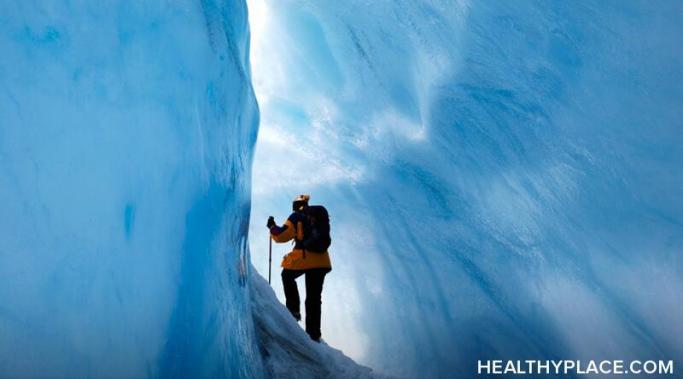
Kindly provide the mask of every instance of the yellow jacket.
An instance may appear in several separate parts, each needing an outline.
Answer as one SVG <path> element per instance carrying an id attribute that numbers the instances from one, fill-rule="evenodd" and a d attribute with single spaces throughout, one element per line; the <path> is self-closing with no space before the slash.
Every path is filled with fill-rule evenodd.
<path id="1" fill-rule="evenodd" d="M 297 248 L 296 244 L 293 250 L 284 256 L 281 267 L 292 270 L 302 270 L 316 268 L 331 268 L 331 263 L 328 251 L 322 253 L 312 252 L 308 252 L 301 248 Z M 270 229 L 271 237 L 275 242 L 284 243 L 292 240 L 299 241 L 303 241 L 303 221 L 299 219 L 298 214 L 294 213 L 285 222 L 282 227 L 274 226 Z"/>

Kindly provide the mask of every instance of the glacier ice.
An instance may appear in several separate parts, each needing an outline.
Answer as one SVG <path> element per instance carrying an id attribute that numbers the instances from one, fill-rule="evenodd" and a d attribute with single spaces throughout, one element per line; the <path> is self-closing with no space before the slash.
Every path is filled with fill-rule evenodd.
<path id="1" fill-rule="evenodd" d="M 267 271 L 267 235 L 263 224 L 268 215 L 286 218 L 291 199 L 299 193 L 311 193 L 313 202 L 327 205 L 333 224 L 332 269 L 323 293 L 323 337 L 361 363 L 388 373 L 420 377 L 471 377 L 478 359 L 683 359 L 683 262 L 683 172 L 679 169 L 683 161 L 683 31 L 681 2 L 607 1 L 562 2 L 379 1 L 250 0 L 253 81 L 261 110 L 261 125 L 254 158 L 251 239 L 253 265 L 263 273 Z M 275 250 L 275 273 L 283 248 Z"/>
<path id="2" fill-rule="evenodd" d="M 0 377 L 100 377 L 123 378 L 146 377 L 261 377 L 264 373 L 250 314 L 247 278 L 249 267 L 246 243 L 249 209 L 251 159 L 259 116 L 249 76 L 247 8 L 243 2 L 205 0 L 200 2 L 138 1 L 95 2 L 85 1 L 12 1 L 0 3 L 0 245 Z"/>
<path id="3" fill-rule="evenodd" d="M 383 373 L 414 377 L 471 377 L 477 359 L 683 359 L 683 264 L 682 145 L 683 52 L 680 2 L 608 1 L 553 2 L 372 1 L 249 0 L 250 20 L 244 2 L 219 0 L 118 2 L 32 1 L 0 2 L 0 356 L 0 377 L 261 377 L 292 372 L 370 377 L 374 373 L 326 347 L 312 345 L 282 310 L 261 278 L 251 274 L 250 259 L 261 273 L 267 272 L 265 217 L 285 218 L 293 195 L 306 191 L 331 211 L 333 226 L 332 270 L 323 292 L 323 338 L 361 363 Z M 261 106 L 259 141 L 254 150 L 259 114 L 251 83 Z M 249 26 L 254 34 L 250 69 Z M 284 248 L 275 248 L 275 267 Z"/>

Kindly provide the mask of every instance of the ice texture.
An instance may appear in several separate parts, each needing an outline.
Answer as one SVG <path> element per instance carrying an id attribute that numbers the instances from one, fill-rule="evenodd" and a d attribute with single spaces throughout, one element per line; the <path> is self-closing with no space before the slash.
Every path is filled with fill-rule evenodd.
<path id="1" fill-rule="evenodd" d="M 266 371 L 269 377 L 284 379 L 315 379 L 319 378 L 340 379 L 379 379 L 385 377 L 375 373 L 369 368 L 358 365 L 340 351 L 329 346 L 325 341 L 313 342 L 287 309 L 278 300 L 265 278 L 256 273 L 250 276 L 251 295 L 252 309 L 258 344 L 263 355 Z"/>
<path id="2" fill-rule="evenodd" d="M 683 8 L 680 1 L 384 1 L 250 0 L 253 81 L 261 109 L 261 127 L 255 155 L 250 241 L 255 268 L 268 272 L 266 218 L 274 214 L 280 223 L 289 213 L 291 201 L 298 193 L 311 193 L 311 202 L 326 205 L 331 213 L 333 271 L 327 276 L 323 296 L 323 338 L 358 361 L 385 373 L 411 377 L 474 377 L 478 359 L 683 359 L 683 106 Z M 274 249 L 273 285 L 281 298 L 278 262 L 289 246 Z"/>
<path id="3" fill-rule="evenodd" d="M 30 1 L 0 2 L 0 279 L 0 378 L 199 378 L 234 377 L 257 378 L 264 375 L 261 357 L 254 338 L 247 281 L 249 259 L 246 240 L 250 203 L 250 167 L 259 118 L 249 72 L 247 8 L 243 1 Z"/>
<path id="4" fill-rule="evenodd" d="M 251 26 L 257 35 L 253 51 L 254 79 L 263 117 L 252 182 L 250 171 L 259 115 L 252 89 L 246 4 L 240 1 L 26 1 L 0 2 L 0 326 L 0 377 L 189 378 L 288 376 L 370 376 L 377 372 L 410 377 L 473 377 L 477 359 L 683 359 L 683 171 L 683 51 L 680 1 L 611 1 L 542 2 L 250 0 Z M 250 274 L 247 229 L 255 265 L 264 275 L 268 270 L 265 218 L 272 213 L 281 222 L 289 212 L 293 196 L 310 192 L 313 202 L 327 205 L 333 219 L 332 272 L 327 276 L 323 296 L 323 339 L 374 370 L 358 366 L 334 350 L 309 342 L 261 279 Z M 289 246 L 274 247 L 274 292 L 281 297 L 278 262 Z M 254 199 L 253 222 L 249 224 L 251 192 Z"/>

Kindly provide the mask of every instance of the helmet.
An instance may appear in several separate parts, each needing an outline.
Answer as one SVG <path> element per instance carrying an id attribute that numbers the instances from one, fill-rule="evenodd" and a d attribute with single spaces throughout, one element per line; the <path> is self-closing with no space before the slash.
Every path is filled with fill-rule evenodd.
<path id="1" fill-rule="evenodd" d="M 293 211 L 303 211 L 308 205 L 308 200 L 310 199 L 310 195 L 305 194 L 301 194 L 296 197 L 293 202 Z"/>

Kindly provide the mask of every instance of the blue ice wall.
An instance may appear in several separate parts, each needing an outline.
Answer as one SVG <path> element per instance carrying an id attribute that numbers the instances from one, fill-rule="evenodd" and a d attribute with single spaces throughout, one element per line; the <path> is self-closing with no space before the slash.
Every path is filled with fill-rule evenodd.
<path id="1" fill-rule="evenodd" d="M 94 377 L 126 378 L 135 377 L 258 377 L 262 375 L 260 355 L 254 345 L 246 282 L 248 260 L 245 235 L 248 227 L 251 158 L 258 117 L 249 71 L 247 9 L 242 1 L 8 1 L 0 5 L 0 215 L 0 377 Z"/>
<path id="2" fill-rule="evenodd" d="M 361 362 L 388 373 L 418 377 L 473 377 L 478 359 L 683 359 L 683 157 L 683 7 L 680 1 L 513 1 L 360 1 L 252 0 L 249 5 L 261 12 L 253 42 L 254 82 L 263 116 L 255 160 L 252 254 L 258 270 L 267 271 L 267 242 L 263 225 L 269 213 L 285 218 L 292 198 L 299 193 L 311 193 L 313 202 L 329 206 L 333 226 L 332 273 L 327 277 L 323 297 L 323 337 Z M 276 248 L 276 263 L 285 248 Z"/>

